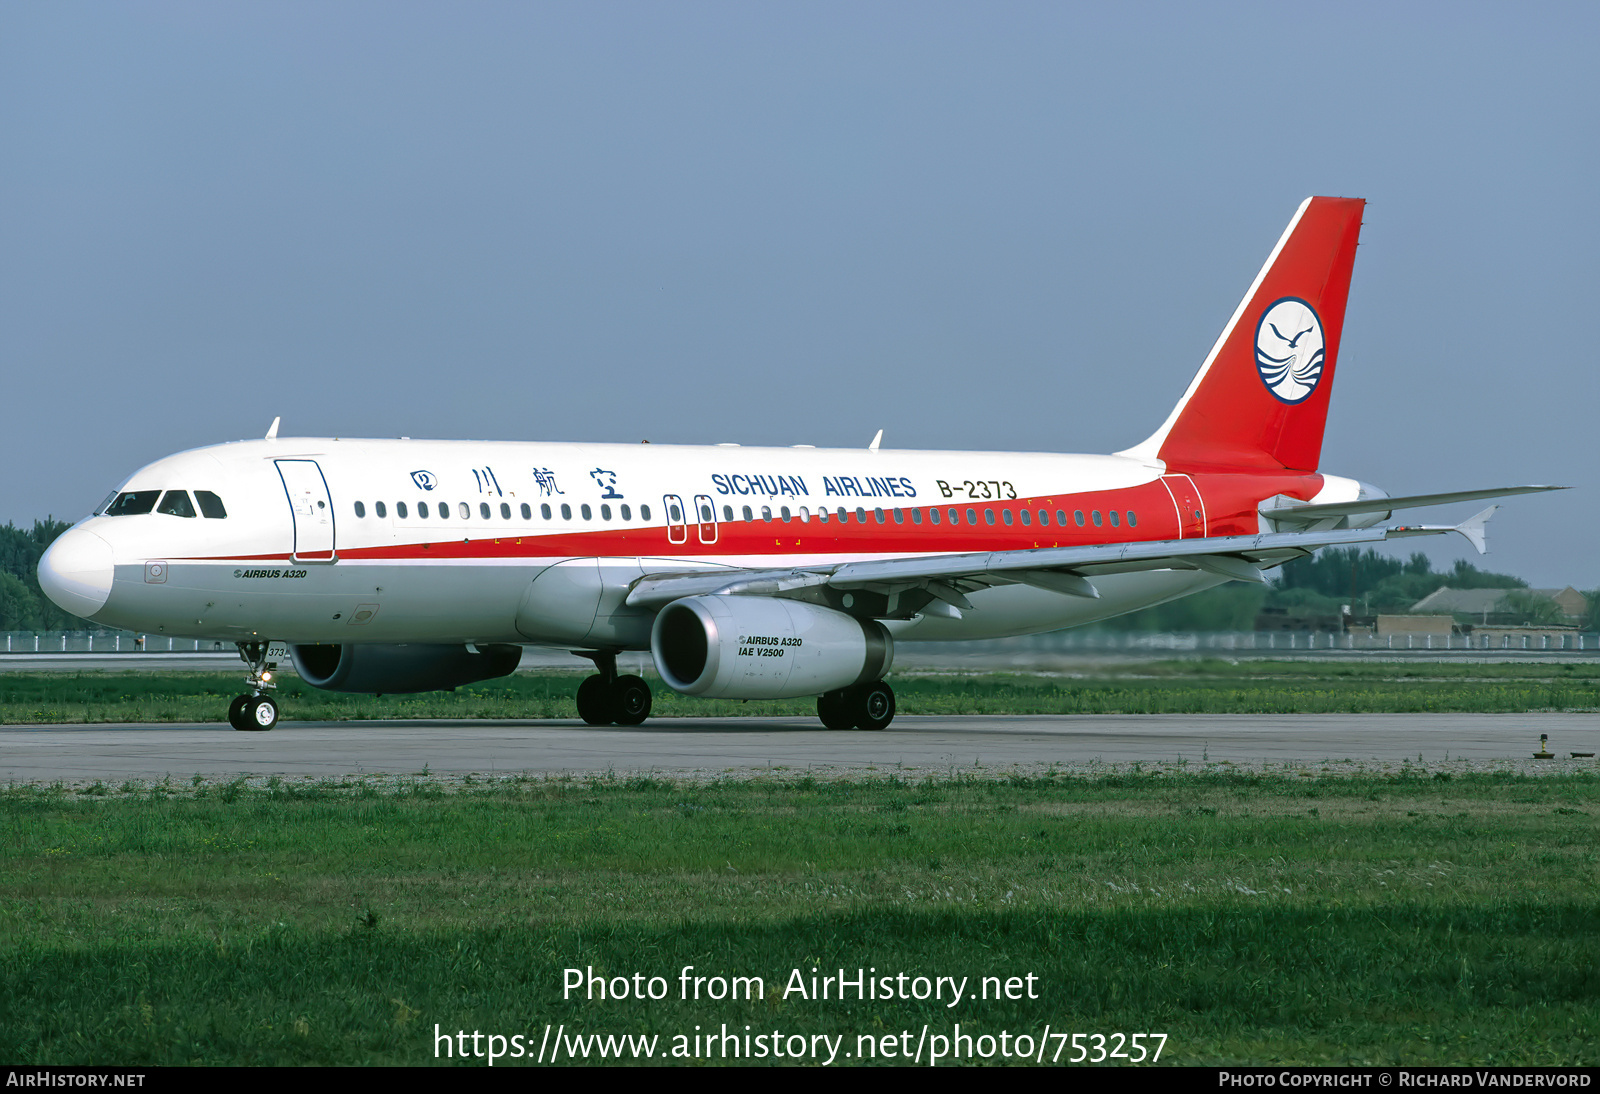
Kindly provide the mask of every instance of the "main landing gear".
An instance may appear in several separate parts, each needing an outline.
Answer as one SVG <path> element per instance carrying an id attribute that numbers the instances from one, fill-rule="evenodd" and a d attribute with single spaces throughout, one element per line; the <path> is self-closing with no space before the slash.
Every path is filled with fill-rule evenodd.
<path id="1" fill-rule="evenodd" d="M 652 698 L 648 684 L 640 677 L 632 675 L 617 676 L 616 654 L 603 652 L 580 652 L 579 656 L 587 657 L 595 663 L 597 674 L 584 679 L 575 695 L 579 715 L 587 724 L 635 726 L 644 722 L 650 714 Z"/>
<path id="2" fill-rule="evenodd" d="M 276 688 L 275 676 L 277 664 L 267 660 L 268 642 L 238 642 L 241 657 L 250 668 L 247 681 L 251 691 L 232 700 L 228 712 L 228 721 L 236 731 L 266 731 L 274 728 L 279 718 L 278 706 L 267 690 Z"/>
<path id="3" fill-rule="evenodd" d="M 895 700 L 892 688 L 882 680 L 825 693 L 817 699 L 818 716 L 828 730 L 883 730 L 891 723 L 895 712 Z"/>

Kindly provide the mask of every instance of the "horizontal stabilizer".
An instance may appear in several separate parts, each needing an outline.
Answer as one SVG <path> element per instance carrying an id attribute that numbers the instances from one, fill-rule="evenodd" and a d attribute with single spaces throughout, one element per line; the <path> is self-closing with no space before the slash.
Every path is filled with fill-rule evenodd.
<path id="1" fill-rule="evenodd" d="M 1526 485 L 1498 488 L 1411 496 L 1368 498 L 1349 502 L 1283 506 L 1259 510 L 1262 516 L 1279 521 L 1317 520 L 1325 518 L 1375 513 L 1386 513 L 1400 509 L 1422 507 L 1464 501 L 1490 499 L 1522 494 L 1568 489 L 1568 487 L 1551 485 Z"/>

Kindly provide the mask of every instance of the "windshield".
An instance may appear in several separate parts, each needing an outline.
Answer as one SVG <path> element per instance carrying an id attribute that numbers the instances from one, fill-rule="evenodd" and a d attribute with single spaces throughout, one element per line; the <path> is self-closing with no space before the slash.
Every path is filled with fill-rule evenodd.
<path id="1" fill-rule="evenodd" d="M 105 510 L 104 516 L 138 515 L 151 513 L 161 492 L 160 490 L 125 492 L 117 496 Z"/>

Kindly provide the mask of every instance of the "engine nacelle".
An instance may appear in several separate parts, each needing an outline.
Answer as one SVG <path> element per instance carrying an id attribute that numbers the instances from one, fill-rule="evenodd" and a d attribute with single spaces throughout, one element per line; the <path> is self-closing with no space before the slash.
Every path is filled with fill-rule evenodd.
<path id="1" fill-rule="evenodd" d="M 351 693 L 398 694 L 451 689 L 461 685 L 508 675 L 517 669 L 523 652 L 521 646 L 505 644 L 478 646 L 476 652 L 464 645 L 422 644 L 379 645 L 361 644 L 327 645 L 291 645 L 290 656 L 299 675 L 309 684 L 320 689 Z"/>
<path id="2" fill-rule="evenodd" d="M 659 612 L 651 633 L 651 649 L 658 672 L 670 687 L 684 694 L 723 698 L 764 699 L 811 696 L 883 677 L 893 659 L 893 641 L 885 626 L 874 620 L 861 620 L 834 610 L 788 599 L 730 595 L 705 595 L 674 601 Z"/>

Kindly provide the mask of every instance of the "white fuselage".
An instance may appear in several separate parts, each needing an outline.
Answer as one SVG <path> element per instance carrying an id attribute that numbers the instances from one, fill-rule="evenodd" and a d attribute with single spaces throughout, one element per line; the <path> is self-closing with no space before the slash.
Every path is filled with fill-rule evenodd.
<path id="1" fill-rule="evenodd" d="M 49 570 L 52 596 L 104 625 L 178 636 L 301 643 L 518 642 L 582 649 L 648 649 L 651 615 L 621 603 L 641 576 L 709 568 L 798 568 L 872 559 L 1255 533 L 1258 502 L 1279 493 L 1316 501 L 1354 498 L 1358 484 L 1315 474 L 1163 475 L 1162 465 L 1124 456 L 741 447 L 284 438 L 226 444 L 173 455 L 139 470 L 121 487 L 111 511 L 142 508 L 138 498 L 159 497 L 145 512 L 87 517 L 59 540 Z M 1176 569 L 1101 576 L 1097 600 L 1017 584 L 974 592 L 971 611 L 887 621 L 897 639 L 993 638 L 1070 626 L 1135 610 L 1220 583 L 1217 574 Z M 205 516 L 203 503 L 170 504 L 168 491 L 215 495 L 227 516 Z"/>

